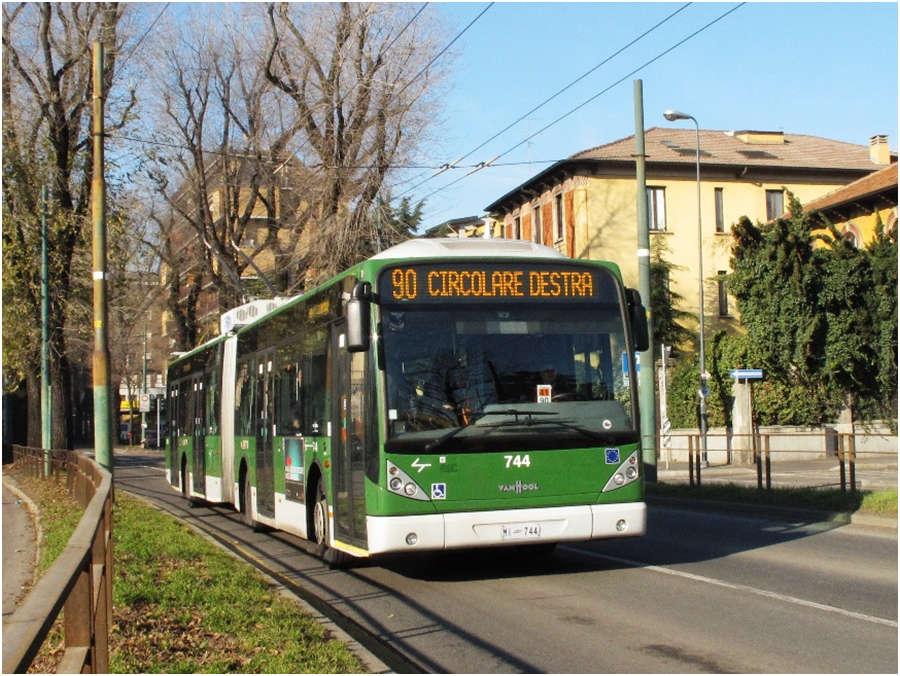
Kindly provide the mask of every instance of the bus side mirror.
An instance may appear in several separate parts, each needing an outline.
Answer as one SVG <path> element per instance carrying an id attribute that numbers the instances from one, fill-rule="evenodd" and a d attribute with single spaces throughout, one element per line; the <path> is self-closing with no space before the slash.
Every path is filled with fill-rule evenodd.
<path id="1" fill-rule="evenodd" d="M 648 328 L 647 313 L 638 290 L 629 287 L 626 292 L 635 351 L 640 352 L 648 350 L 650 346 L 650 340 Z"/>
<path id="2" fill-rule="evenodd" d="M 371 282 L 360 281 L 356 283 L 351 293 L 347 308 L 347 348 L 349 352 L 364 352 L 369 349 L 371 332 L 371 314 L 370 310 L 371 300 Z"/>

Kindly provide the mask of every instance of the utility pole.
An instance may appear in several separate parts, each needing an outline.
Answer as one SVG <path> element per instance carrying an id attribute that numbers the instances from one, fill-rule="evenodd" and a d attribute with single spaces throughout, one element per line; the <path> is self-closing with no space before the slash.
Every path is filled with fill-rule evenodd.
<path id="1" fill-rule="evenodd" d="M 103 47 L 100 42 L 93 42 L 93 119 L 92 124 L 93 154 L 92 202 L 94 339 L 93 368 L 94 444 L 96 461 L 112 474 L 113 470 L 112 423 L 111 416 L 112 404 L 110 394 L 110 357 L 107 340 L 108 328 L 108 314 L 106 288 L 106 266 L 107 262 L 105 206 L 106 187 L 104 172 L 104 107 L 103 84 L 104 58 Z"/>
<path id="2" fill-rule="evenodd" d="M 41 286 L 42 299 L 41 388 L 42 444 L 44 451 L 44 476 L 50 476 L 50 451 L 52 447 L 52 406 L 50 376 L 49 343 L 50 302 L 49 297 L 49 272 L 47 228 L 48 188 L 45 184 L 42 188 L 42 208 L 41 227 L 42 249 Z"/>
<path id="3" fill-rule="evenodd" d="M 637 187 L 637 249 L 639 280 L 639 291 L 647 311 L 648 332 L 650 337 L 649 349 L 641 355 L 642 367 L 638 375 L 639 385 L 642 454 L 646 481 L 657 482 L 656 438 L 657 440 L 656 418 L 655 361 L 653 347 L 653 309 L 651 299 L 650 260 L 650 244 L 646 184 L 646 164 L 642 91 L 642 80 L 634 80 L 635 122 L 635 148 Z"/>
<path id="4" fill-rule="evenodd" d="M 147 393 L 147 328 L 145 319 L 143 330 L 143 346 L 142 369 L 141 406 L 141 439 L 142 443 L 147 440 L 147 409 L 145 405 L 145 401 Z"/>

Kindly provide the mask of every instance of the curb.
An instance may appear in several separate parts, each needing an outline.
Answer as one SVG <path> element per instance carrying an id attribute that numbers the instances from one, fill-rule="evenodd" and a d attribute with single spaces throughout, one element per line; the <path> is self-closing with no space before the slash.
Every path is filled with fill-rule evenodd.
<path id="1" fill-rule="evenodd" d="M 750 516 L 775 520 L 802 521 L 830 523 L 837 525 L 858 525 L 894 531 L 898 531 L 898 518 L 848 512 L 834 512 L 822 510 L 709 500 L 650 495 L 644 496 L 647 504 L 680 509 L 702 510 L 706 509 L 745 516 Z"/>

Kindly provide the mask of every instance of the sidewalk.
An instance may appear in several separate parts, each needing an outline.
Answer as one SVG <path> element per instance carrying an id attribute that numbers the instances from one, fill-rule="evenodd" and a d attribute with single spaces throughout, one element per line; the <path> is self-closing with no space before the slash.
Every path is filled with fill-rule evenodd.
<path id="1" fill-rule="evenodd" d="M 771 488 L 840 488 L 840 466 L 836 458 L 816 460 L 771 462 Z M 813 510 L 786 508 L 723 502 L 717 505 L 730 511 L 745 511 L 756 514 L 763 510 L 781 514 L 786 518 L 803 514 L 805 518 L 825 517 L 833 521 L 897 530 L 899 521 L 896 517 L 862 513 L 853 513 L 830 515 L 824 512 L 818 514 Z M 868 458 L 856 464 L 856 485 L 858 490 L 871 491 L 889 490 L 898 488 L 898 467 L 897 456 L 885 456 L 878 458 Z M 759 485 L 756 465 L 733 465 L 711 465 L 700 469 L 701 485 L 732 484 L 755 488 Z M 663 484 L 688 483 L 690 478 L 689 468 L 687 462 L 670 462 L 667 469 L 665 461 L 660 461 L 657 472 L 658 481 Z M 686 501 L 680 498 L 662 498 L 654 495 L 653 500 L 660 504 L 669 499 L 682 504 Z M 846 480 L 849 486 L 850 477 L 847 469 Z M 694 481 L 698 480 L 695 467 Z"/>
<path id="2" fill-rule="evenodd" d="M 2 491 L 2 557 L 2 589 L 3 593 L 2 610 L 4 618 L 12 614 L 21 598 L 25 595 L 33 582 L 36 569 L 37 543 L 37 525 L 34 510 L 28 498 L 13 485 L 4 472 Z"/>

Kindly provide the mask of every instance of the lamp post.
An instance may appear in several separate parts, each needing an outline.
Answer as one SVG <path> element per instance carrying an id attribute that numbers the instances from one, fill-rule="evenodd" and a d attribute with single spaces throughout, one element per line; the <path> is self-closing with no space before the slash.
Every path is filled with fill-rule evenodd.
<path id="1" fill-rule="evenodd" d="M 699 324 L 700 414 L 700 436 L 701 461 L 704 466 L 708 466 L 707 438 L 708 428 L 708 411 L 707 400 L 709 391 L 707 384 L 708 376 L 705 363 L 705 323 L 703 261 L 703 244 L 701 218 L 700 144 L 699 125 L 696 118 L 688 114 L 672 109 L 664 111 L 664 118 L 670 122 L 678 120 L 692 120 L 696 130 L 696 164 L 697 210 L 698 248 L 699 261 L 698 265 L 699 279 Z"/>

